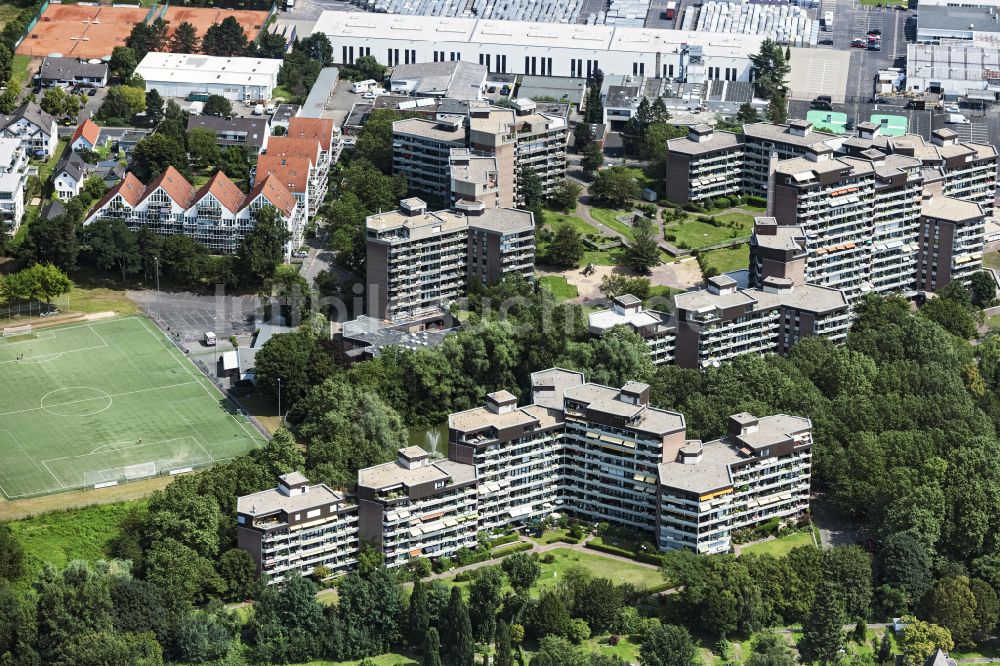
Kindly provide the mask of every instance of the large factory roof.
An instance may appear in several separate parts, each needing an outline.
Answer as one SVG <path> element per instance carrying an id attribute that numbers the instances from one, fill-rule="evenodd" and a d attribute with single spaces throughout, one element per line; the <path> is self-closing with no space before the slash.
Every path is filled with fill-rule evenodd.
<path id="1" fill-rule="evenodd" d="M 402 42 L 429 42 L 482 43 L 494 45 L 573 48 L 592 51 L 638 52 L 676 52 L 684 45 L 700 45 L 705 55 L 744 57 L 758 50 L 764 35 L 753 35 L 600 25 L 542 23 L 461 18 L 324 11 L 315 25 L 314 32 L 321 32 L 332 38 L 376 38 Z"/>

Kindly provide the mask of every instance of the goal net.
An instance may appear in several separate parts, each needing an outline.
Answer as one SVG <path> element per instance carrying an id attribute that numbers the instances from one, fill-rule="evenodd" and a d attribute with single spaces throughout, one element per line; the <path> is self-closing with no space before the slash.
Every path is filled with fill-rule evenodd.
<path id="1" fill-rule="evenodd" d="M 28 325 L 9 327 L 4 327 L 2 332 L 4 338 L 13 337 L 32 334 L 32 325 L 28 324 Z"/>

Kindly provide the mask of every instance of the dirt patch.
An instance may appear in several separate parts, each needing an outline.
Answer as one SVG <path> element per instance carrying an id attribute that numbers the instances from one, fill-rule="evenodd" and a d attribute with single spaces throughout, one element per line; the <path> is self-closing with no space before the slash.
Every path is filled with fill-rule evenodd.
<path id="1" fill-rule="evenodd" d="M 108 488 L 65 492 L 33 498 L 20 499 L 12 501 L 0 499 L 0 521 L 15 520 L 52 511 L 140 499 L 166 487 L 175 477 L 166 476 L 142 480 Z"/>

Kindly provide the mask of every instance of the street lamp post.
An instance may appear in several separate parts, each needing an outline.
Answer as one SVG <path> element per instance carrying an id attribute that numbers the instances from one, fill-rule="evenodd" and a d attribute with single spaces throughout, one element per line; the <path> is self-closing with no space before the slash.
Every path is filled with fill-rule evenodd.
<path id="1" fill-rule="evenodd" d="M 283 425 L 283 416 L 281 408 L 281 379 L 279 376 L 278 380 L 278 407 L 279 417 Z"/>

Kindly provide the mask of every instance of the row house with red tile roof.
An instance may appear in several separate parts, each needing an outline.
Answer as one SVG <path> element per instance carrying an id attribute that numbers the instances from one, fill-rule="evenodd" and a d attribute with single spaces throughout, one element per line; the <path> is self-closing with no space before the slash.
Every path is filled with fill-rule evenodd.
<path id="1" fill-rule="evenodd" d="M 276 136 L 269 139 L 265 152 L 258 159 L 254 172 L 254 182 L 262 178 L 275 176 L 295 196 L 303 210 L 304 218 L 308 220 L 318 209 L 326 195 L 330 168 L 332 164 L 337 131 L 331 119 L 303 118 L 290 118 L 286 136 Z"/>
<path id="2" fill-rule="evenodd" d="M 173 166 L 169 168 L 146 186 L 131 171 L 92 208 L 84 223 L 86 225 L 103 218 L 122 219 L 132 231 L 147 228 L 161 235 L 183 234 L 201 242 L 214 253 L 233 254 L 246 234 L 254 226 L 257 212 L 265 206 L 273 206 L 282 215 L 292 236 L 288 250 L 301 244 L 305 217 L 297 199 L 282 183 L 280 179 L 270 176 L 259 179 L 248 194 L 244 193 L 221 170 L 197 190 Z"/>

